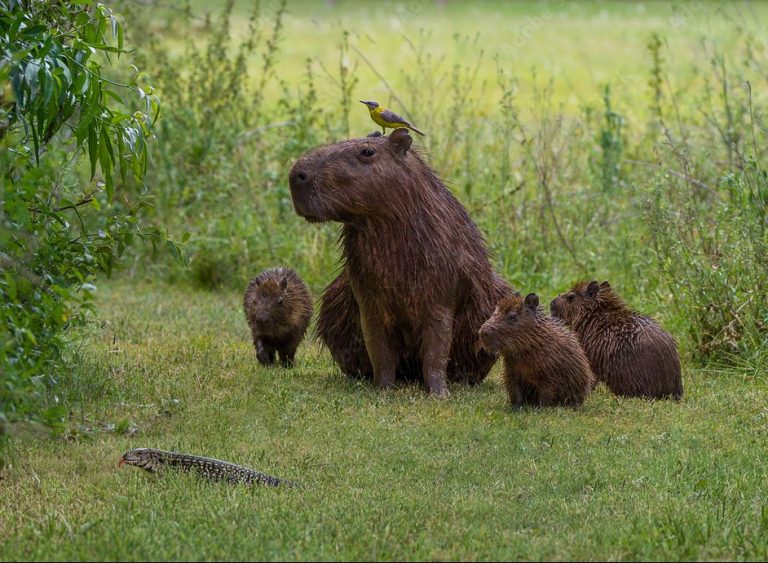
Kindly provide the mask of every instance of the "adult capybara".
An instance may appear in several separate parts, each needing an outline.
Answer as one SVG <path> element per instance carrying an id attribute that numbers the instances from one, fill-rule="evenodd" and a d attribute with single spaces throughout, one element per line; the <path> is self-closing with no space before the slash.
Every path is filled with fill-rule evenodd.
<path id="1" fill-rule="evenodd" d="M 505 383 L 510 403 L 514 406 L 529 404 L 544 406 L 562 405 L 575 407 L 581 405 L 595 384 L 595 376 L 575 334 L 560 321 L 546 316 L 539 310 L 539 297 L 531 293 L 523 299 L 520 294 L 515 293 L 501 301 L 491 317 L 484 323 L 479 332 L 481 346 L 493 352 L 499 352 L 503 355 L 505 368 Z"/>
<path id="2" fill-rule="evenodd" d="M 633 397 L 660 398 L 671 397 L 679 400 L 683 394 L 680 362 L 674 339 L 650 318 L 632 311 L 613 290 L 608 282 L 584 281 L 577 284 L 568 292 L 559 296 L 550 303 L 551 313 L 566 322 L 576 333 L 598 379 L 605 382 L 612 392 L 618 395 Z"/>
<path id="3" fill-rule="evenodd" d="M 389 135 L 348 140 L 308 152 L 295 163 L 290 174 L 290 187 L 296 213 L 312 222 L 338 221 L 342 223 L 340 240 L 344 264 L 343 272 L 323 293 L 317 333 L 345 372 L 373 377 L 374 383 L 385 388 L 393 386 L 398 378 L 420 375 L 431 393 L 440 396 L 448 395 L 447 379 L 479 383 L 487 374 L 496 358 L 485 351 L 476 352 L 477 330 L 490 315 L 498 301 L 510 288 L 497 276 L 490 265 L 483 238 L 467 212 L 411 146 L 412 140 L 406 129 L 398 129 Z"/>
<path id="4" fill-rule="evenodd" d="M 253 342 L 259 362 L 264 365 L 273 365 L 277 353 L 282 364 L 288 367 L 293 364 L 296 351 L 307 330 L 313 310 L 311 294 L 305 283 L 292 269 L 280 267 L 264 271 L 250 281 L 244 296 L 243 306 L 246 318 L 251 330 Z"/>

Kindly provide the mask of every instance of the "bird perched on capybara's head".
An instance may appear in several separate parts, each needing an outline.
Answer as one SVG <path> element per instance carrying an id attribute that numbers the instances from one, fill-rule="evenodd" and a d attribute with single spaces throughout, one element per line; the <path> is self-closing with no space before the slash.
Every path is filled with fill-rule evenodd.
<path id="1" fill-rule="evenodd" d="M 342 223 L 340 240 L 344 264 L 342 274 L 324 291 L 318 324 L 319 336 L 347 374 L 370 376 L 379 387 L 393 387 L 398 378 L 405 379 L 417 373 L 433 395 L 448 396 L 447 379 L 478 382 L 485 377 L 495 361 L 494 355 L 476 349 L 478 327 L 489 317 L 497 301 L 510 289 L 491 267 L 482 235 L 464 208 L 411 146 L 412 140 L 406 129 L 397 129 L 389 135 L 347 140 L 307 152 L 294 164 L 289 177 L 294 208 L 299 215 L 312 222 L 336 221 Z"/>
<path id="2" fill-rule="evenodd" d="M 560 295 L 551 302 L 550 308 L 552 315 L 566 322 L 576 333 L 598 379 L 605 382 L 612 392 L 618 395 L 634 397 L 681 399 L 683 393 L 680 361 L 674 339 L 653 320 L 631 310 L 606 281 L 600 284 L 595 280 L 578 282 L 568 293 Z"/>
<path id="3" fill-rule="evenodd" d="M 481 345 L 492 352 L 500 352 L 504 358 L 505 372 L 505 383 L 510 403 L 514 406 L 529 404 L 544 406 L 562 405 L 575 407 L 581 405 L 595 384 L 595 377 L 575 334 L 560 321 L 546 316 L 539 310 L 539 297 L 531 293 L 523 299 L 520 294 L 515 293 L 501 301 L 491 317 L 484 323 L 479 332 Z"/>
<path id="4" fill-rule="evenodd" d="M 313 310 L 311 294 L 305 283 L 292 269 L 277 267 L 264 271 L 250 281 L 246 290 L 243 303 L 244 312 L 251 331 L 258 361 L 264 365 L 274 365 L 277 353 L 282 364 L 288 367 L 293 364 L 296 351 L 307 330 Z"/>

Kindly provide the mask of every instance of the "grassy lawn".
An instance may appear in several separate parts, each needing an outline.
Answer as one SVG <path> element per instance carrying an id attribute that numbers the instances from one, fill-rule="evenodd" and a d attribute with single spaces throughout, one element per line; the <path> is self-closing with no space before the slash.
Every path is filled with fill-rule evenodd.
<path id="1" fill-rule="evenodd" d="M 449 401 L 431 400 L 416 386 L 385 394 L 344 378 L 318 347 L 304 343 L 295 370 L 263 369 L 257 365 L 237 293 L 208 293 L 174 286 L 117 281 L 100 288 L 101 323 L 80 343 L 80 377 L 64 384 L 62 398 L 72 405 L 70 440 L 21 438 L 14 442 L 14 463 L 0 479 L 0 559 L 498 559 L 765 559 L 768 555 L 768 508 L 765 497 L 768 414 L 765 381 L 734 372 L 684 370 L 685 398 L 681 403 L 617 399 L 600 387 L 579 410 L 509 410 L 501 384 L 499 365 L 479 388 L 452 387 Z M 282 490 L 209 484 L 190 476 L 169 474 L 160 479 L 134 468 L 116 468 L 122 452 L 135 447 L 156 447 L 222 458 L 303 483 L 304 489 Z"/>

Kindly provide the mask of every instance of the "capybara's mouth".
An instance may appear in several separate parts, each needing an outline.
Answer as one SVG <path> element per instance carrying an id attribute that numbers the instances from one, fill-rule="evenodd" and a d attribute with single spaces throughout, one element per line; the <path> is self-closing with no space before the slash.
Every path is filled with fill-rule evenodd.
<path id="1" fill-rule="evenodd" d="M 486 336 L 485 338 L 481 337 L 477 340 L 475 347 L 475 353 L 477 354 L 483 351 L 489 354 L 494 355 L 498 354 L 498 348 L 495 342 L 491 339 Z"/>
<path id="2" fill-rule="evenodd" d="M 323 220 L 313 215 L 309 214 L 307 214 L 299 213 L 300 216 L 304 218 L 307 222 L 312 223 L 321 223 L 324 221 Z"/>
<path id="3" fill-rule="evenodd" d="M 304 209 L 304 205 L 300 202 L 294 201 L 294 209 L 297 215 L 303 218 L 307 221 L 311 223 L 315 223 L 324 222 L 321 218 L 314 214 Z"/>

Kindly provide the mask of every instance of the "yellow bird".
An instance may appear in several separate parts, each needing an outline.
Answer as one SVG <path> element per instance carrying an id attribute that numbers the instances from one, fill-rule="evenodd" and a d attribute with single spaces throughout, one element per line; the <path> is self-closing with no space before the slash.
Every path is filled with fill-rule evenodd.
<path id="1" fill-rule="evenodd" d="M 415 127 L 405 119 L 390 110 L 383 108 L 375 101 L 359 101 L 368 107 L 371 119 L 383 128 L 383 133 L 386 133 L 386 128 L 394 129 L 404 127 L 412 130 L 420 135 L 424 136 L 426 135 Z"/>

